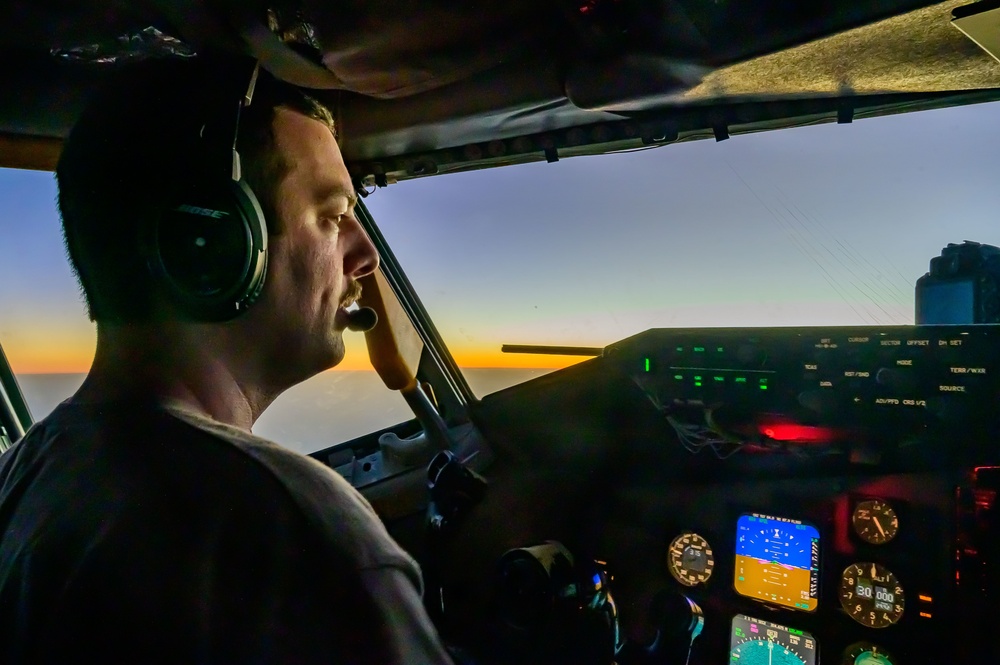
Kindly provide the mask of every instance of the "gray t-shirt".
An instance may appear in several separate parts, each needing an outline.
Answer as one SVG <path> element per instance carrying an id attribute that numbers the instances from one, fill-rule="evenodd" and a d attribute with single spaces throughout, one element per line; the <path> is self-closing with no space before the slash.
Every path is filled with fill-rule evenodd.
<path id="1" fill-rule="evenodd" d="M 422 605 L 420 572 L 414 560 L 393 541 L 368 503 L 344 479 L 320 463 L 245 432 L 177 408 L 135 404 L 77 404 L 66 401 L 0 458 L 0 663 L 212 663 L 434 664 L 450 662 Z"/>

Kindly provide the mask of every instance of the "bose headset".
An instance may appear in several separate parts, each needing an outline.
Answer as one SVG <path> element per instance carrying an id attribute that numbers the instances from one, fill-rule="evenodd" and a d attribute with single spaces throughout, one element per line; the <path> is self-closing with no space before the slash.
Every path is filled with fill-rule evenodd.
<path id="1" fill-rule="evenodd" d="M 230 132 L 225 119 L 215 127 L 211 113 L 201 126 L 194 154 L 203 161 L 193 169 L 197 181 L 182 187 L 159 212 L 151 215 L 143 226 L 140 242 L 145 261 L 156 286 L 190 319 L 198 321 L 226 321 L 239 316 L 255 302 L 263 288 L 267 266 L 267 227 L 259 202 L 243 178 L 237 146 L 241 111 L 251 104 L 260 65 L 255 61 L 246 92 L 238 103 Z"/>

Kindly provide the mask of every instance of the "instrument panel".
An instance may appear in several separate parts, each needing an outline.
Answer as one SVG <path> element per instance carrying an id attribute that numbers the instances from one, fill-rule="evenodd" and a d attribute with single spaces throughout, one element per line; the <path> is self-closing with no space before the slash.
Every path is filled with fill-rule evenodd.
<path id="1" fill-rule="evenodd" d="M 703 608 L 706 628 L 692 648 L 690 664 L 919 665 L 966 659 L 994 662 L 982 649 L 997 651 L 983 617 L 996 614 L 986 589 L 996 587 L 997 547 L 997 498 L 1000 494 L 1000 409 L 1000 326 L 918 326 L 897 328 L 729 330 L 652 330 L 611 346 L 604 352 L 607 361 L 630 377 L 675 435 L 651 440 L 647 452 L 679 472 L 643 470 L 658 495 L 631 489 L 641 500 L 624 511 L 659 516 L 660 524 L 648 524 L 667 548 L 667 581 Z M 645 576 L 633 591 L 639 596 L 656 582 Z M 702 552 L 711 552 L 712 566 L 705 566 Z"/>
<path id="2" fill-rule="evenodd" d="M 531 492 L 547 507 L 519 518 L 532 523 L 519 528 L 535 537 L 563 539 L 578 558 L 606 563 L 626 645 L 642 650 L 693 623 L 665 624 L 663 599 L 682 596 L 696 605 L 704 622 L 691 645 L 688 665 L 776 662 L 828 665 L 938 665 L 945 662 L 1000 663 L 1000 645 L 992 625 L 1000 595 L 1000 344 L 1000 326 L 922 326 L 904 328 L 652 330 L 607 347 L 603 356 L 545 381 L 483 402 L 484 415 L 500 429 L 493 433 L 523 454 L 515 472 L 531 467 Z M 508 424 L 501 417 L 519 407 L 526 420 Z"/>
<path id="3" fill-rule="evenodd" d="M 914 567 L 908 549 L 928 535 L 906 530 L 897 513 L 916 510 L 904 500 L 850 493 L 833 498 L 832 503 L 799 502 L 799 514 L 813 517 L 809 519 L 730 509 L 732 529 L 685 530 L 670 540 L 667 555 L 669 573 L 693 600 L 706 607 L 706 620 L 729 622 L 728 661 L 731 665 L 894 665 L 926 662 L 922 660 L 897 660 L 893 654 L 902 642 L 901 652 L 913 651 L 912 635 L 934 627 L 934 597 L 948 594 L 931 571 L 937 564 L 946 569 L 946 562 L 931 556 L 931 565 Z M 699 659 L 699 646 L 696 640 L 691 663 L 728 662 L 717 658 Z M 916 593 L 913 602 L 909 597 L 908 584 Z M 705 565 L 711 555 L 714 566 Z"/>

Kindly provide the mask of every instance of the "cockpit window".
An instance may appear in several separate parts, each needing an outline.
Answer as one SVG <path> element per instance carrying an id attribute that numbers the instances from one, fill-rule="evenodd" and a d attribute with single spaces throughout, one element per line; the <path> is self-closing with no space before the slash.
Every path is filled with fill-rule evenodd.
<path id="1" fill-rule="evenodd" d="M 1000 191 L 992 182 L 1000 103 L 994 103 L 738 136 L 722 142 L 698 141 L 639 151 L 417 179 L 379 190 L 365 201 L 475 392 L 482 396 L 579 361 L 586 357 L 501 353 L 503 344 L 598 347 L 654 327 L 902 324 L 913 323 L 914 284 L 945 245 L 970 240 L 1000 245 Z M 77 389 L 92 359 L 95 337 L 63 250 L 52 174 L 0 169 L 0 339 L 37 420 Z M 371 369 L 361 335 L 347 335 L 348 357 L 341 366 L 287 392 L 260 419 L 255 431 L 306 453 L 410 419 L 404 400 L 384 387 Z"/>
<path id="2" fill-rule="evenodd" d="M 51 173 L 0 168 L 0 325 L 0 342 L 13 369 L 34 417 L 41 418 L 77 389 L 93 357 L 96 336 L 65 253 L 56 206 L 56 183 Z"/>
<path id="3" fill-rule="evenodd" d="M 90 366 L 96 343 L 95 325 L 88 320 L 82 297 L 65 254 L 56 202 L 56 183 L 51 173 L 0 168 L 0 341 L 36 421 L 77 390 Z M 348 333 L 345 341 L 349 353 L 341 365 L 287 391 L 260 417 L 253 432 L 300 452 L 309 453 L 413 418 L 401 395 L 386 388 L 372 369 L 361 334 Z"/>
<path id="4" fill-rule="evenodd" d="M 472 387 L 481 395 L 578 361 L 581 357 L 501 354 L 503 344 L 598 347 L 654 327 L 913 324 L 915 283 L 946 244 L 970 240 L 1000 245 L 1000 188 L 995 187 L 995 147 L 1000 139 L 999 104 L 993 103 L 745 135 L 720 142 L 698 141 L 621 154 L 586 157 L 406 181 L 375 192 L 366 202 Z"/>

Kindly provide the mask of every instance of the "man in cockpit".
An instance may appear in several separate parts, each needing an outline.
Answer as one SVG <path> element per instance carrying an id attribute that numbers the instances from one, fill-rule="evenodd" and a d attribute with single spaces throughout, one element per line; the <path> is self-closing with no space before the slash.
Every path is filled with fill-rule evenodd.
<path id="1" fill-rule="evenodd" d="M 67 140 L 56 171 L 66 247 L 97 329 L 97 353 L 83 386 L 0 459 L 0 662 L 209 663 L 448 663 L 448 658 L 422 606 L 420 572 L 413 559 L 393 541 L 370 506 L 349 484 L 325 466 L 250 434 L 255 420 L 282 391 L 341 362 L 349 304 L 358 297 L 358 279 L 377 269 L 377 251 L 354 215 L 355 193 L 336 140 L 331 112 L 311 98 L 244 63 L 223 66 L 194 59 L 149 61 L 122 72 L 90 102 Z"/>

